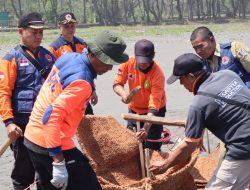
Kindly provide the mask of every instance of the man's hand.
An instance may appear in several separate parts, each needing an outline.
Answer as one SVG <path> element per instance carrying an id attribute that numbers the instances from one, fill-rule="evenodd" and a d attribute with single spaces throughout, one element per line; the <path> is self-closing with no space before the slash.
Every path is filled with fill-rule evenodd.
<path id="1" fill-rule="evenodd" d="M 93 93 L 90 100 L 92 105 L 95 106 L 98 102 L 98 97 L 95 90 L 94 92 L 93 90 Z"/>
<path id="2" fill-rule="evenodd" d="M 123 103 L 128 104 L 127 101 L 128 103 L 127 99 L 128 97 L 128 93 L 124 91 L 124 92 L 121 96 L 122 99 L 121 100 Z"/>
<path id="3" fill-rule="evenodd" d="M 137 138 L 139 141 L 143 141 L 147 139 L 148 135 L 148 133 L 152 124 L 148 122 L 145 122 L 143 127 L 140 131 L 136 133 Z"/>
<path id="4" fill-rule="evenodd" d="M 137 138 L 139 141 L 143 141 L 147 139 L 148 135 L 148 132 L 143 128 L 138 132 L 136 134 Z"/>
<path id="5" fill-rule="evenodd" d="M 203 142 L 203 138 L 201 138 L 200 142 L 198 142 L 197 146 L 200 150 L 202 152 L 206 152 L 206 149 Z"/>
<path id="6" fill-rule="evenodd" d="M 65 163 L 65 160 L 64 160 L 60 162 L 55 162 L 55 161 L 51 164 L 53 164 L 53 179 L 51 180 L 51 184 L 57 188 L 61 188 L 61 190 L 66 190 L 68 182 L 68 174 Z"/>
<path id="7" fill-rule="evenodd" d="M 13 123 L 9 124 L 6 128 L 7 130 L 7 134 L 9 138 L 10 138 L 12 142 L 16 140 L 18 137 L 23 136 L 23 134 L 22 129 L 15 124 Z"/>
<path id="8" fill-rule="evenodd" d="M 121 97 L 121 101 L 126 104 L 127 104 L 128 93 L 127 93 L 122 85 L 117 84 L 116 83 L 113 87 L 114 92 Z"/>
<path id="9" fill-rule="evenodd" d="M 166 160 L 160 160 L 162 161 L 157 161 L 151 164 L 149 168 L 150 172 L 158 173 L 162 173 L 166 171 L 168 168 L 166 165 Z"/>

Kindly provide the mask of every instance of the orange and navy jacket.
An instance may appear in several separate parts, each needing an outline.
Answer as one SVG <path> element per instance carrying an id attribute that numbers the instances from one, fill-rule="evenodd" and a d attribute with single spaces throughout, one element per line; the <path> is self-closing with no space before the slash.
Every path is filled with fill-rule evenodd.
<path id="1" fill-rule="evenodd" d="M 57 60 L 44 84 L 43 84 L 33 108 L 28 125 L 27 125 L 25 133 L 25 138 L 34 144 L 47 150 L 50 156 L 61 154 L 63 150 L 71 149 L 75 147 L 74 143 L 72 139 L 81 120 L 84 115 L 87 104 L 91 96 L 94 86 L 94 78 L 96 78 L 96 73 L 88 59 L 86 54 L 71 53 L 63 56 Z"/>
<path id="2" fill-rule="evenodd" d="M 128 81 L 128 87 L 130 91 L 137 86 L 141 86 L 141 90 L 139 91 L 128 105 L 128 107 L 137 113 L 144 114 L 155 110 L 158 111 L 166 105 L 165 86 L 165 77 L 163 72 L 159 65 L 154 61 L 152 68 L 146 73 L 139 71 L 136 66 L 136 61 L 134 57 L 130 57 L 128 62 L 121 64 L 116 74 L 114 79 L 113 84 L 114 85 L 118 84 L 124 86 Z"/>
<path id="3" fill-rule="evenodd" d="M 63 55 L 70 52 L 82 53 L 82 50 L 87 47 L 87 46 L 84 40 L 76 37 L 74 36 L 73 38 L 74 44 L 68 41 L 61 35 L 55 41 L 50 44 L 48 48 L 51 52 L 56 58 L 57 59 Z"/>
<path id="4" fill-rule="evenodd" d="M 34 103 L 42 84 L 45 80 L 39 72 L 35 67 L 19 50 L 22 46 L 18 45 L 3 57 L 0 62 L 0 114 L 2 119 L 6 126 L 13 122 L 21 127 L 27 126 L 26 125 Z M 49 73 L 55 61 L 54 57 L 49 51 L 44 48 L 40 46 L 37 51 L 33 54 L 28 48 L 22 45 L 23 49 L 38 61 L 47 74 Z"/>

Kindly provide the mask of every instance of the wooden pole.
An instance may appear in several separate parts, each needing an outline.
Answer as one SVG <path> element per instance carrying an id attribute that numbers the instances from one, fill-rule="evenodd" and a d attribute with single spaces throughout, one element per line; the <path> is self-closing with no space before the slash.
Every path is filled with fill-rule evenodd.
<path id="1" fill-rule="evenodd" d="M 145 153 L 145 159 L 146 169 L 147 179 L 148 177 L 151 181 L 151 175 L 149 171 L 150 160 L 149 162 L 150 158 L 149 153 L 149 149 L 147 148 L 144 149 Z"/>
<path id="2" fill-rule="evenodd" d="M 152 116 L 142 115 L 127 113 L 121 115 L 123 119 L 132 121 L 137 122 L 137 121 L 144 122 L 149 122 L 153 124 L 165 125 L 174 126 L 178 126 L 185 127 L 186 122 L 187 121 L 183 120 L 167 119 L 162 117 Z"/>
<path id="3" fill-rule="evenodd" d="M 210 154 L 211 153 L 210 146 L 209 134 L 207 129 L 204 130 L 206 130 L 207 142 L 208 153 Z"/>
<path id="4" fill-rule="evenodd" d="M 141 166 L 142 178 L 145 178 L 145 168 L 144 161 L 143 148 L 141 140 L 139 143 L 140 160 Z M 140 130 L 140 122 L 138 121 L 136 122 L 137 128 L 137 132 L 141 131 Z"/>
<path id="5" fill-rule="evenodd" d="M 11 144 L 12 142 L 10 138 L 8 138 L 2 146 L 1 144 L 0 151 L 0 158 L 2 155 L 7 149 Z"/>

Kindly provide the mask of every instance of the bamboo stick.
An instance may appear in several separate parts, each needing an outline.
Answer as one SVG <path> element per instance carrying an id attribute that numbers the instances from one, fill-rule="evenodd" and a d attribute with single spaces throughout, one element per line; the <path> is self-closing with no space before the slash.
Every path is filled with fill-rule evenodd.
<path id="1" fill-rule="evenodd" d="M 132 121 L 137 122 L 137 121 L 144 122 L 149 122 L 153 124 L 167 125 L 172 126 L 178 126 L 185 127 L 186 122 L 187 121 L 183 120 L 167 119 L 162 117 L 153 116 L 141 115 L 135 114 L 125 113 L 121 115 L 123 119 Z"/>
<path id="2" fill-rule="evenodd" d="M 206 131 L 207 145 L 209 155 L 211 153 L 210 146 L 209 133 L 207 129 L 205 129 Z"/>
<path id="3" fill-rule="evenodd" d="M 10 138 L 8 138 L 2 146 L 1 144 L 0 151 L 0 158 L 2 155 L 7 149 L 11 144 L 12 142 Z"/>
<path id="4" fill-rule="evenodd" d="M 145 178 L 145 168 L 144 161 L 143 148 L 141 140 L 139 143 L 140 160 L 141 166 L 142 178 Z M 136 122 L 137 128 L 137 132 L 141 131 L 140 130 L 140 122 L 138 121 Z"/>
<path id="5" fill-rule="evenodd" d="M 147 179 L 148 177 L 151 181 L 151 175 L 149 171 L 150 160 L 149 162 L 150 159 L 149 154 L 149 149 L 147 148 L 144 149 L 145 153 L 145 159 L 146 169 Z"/>

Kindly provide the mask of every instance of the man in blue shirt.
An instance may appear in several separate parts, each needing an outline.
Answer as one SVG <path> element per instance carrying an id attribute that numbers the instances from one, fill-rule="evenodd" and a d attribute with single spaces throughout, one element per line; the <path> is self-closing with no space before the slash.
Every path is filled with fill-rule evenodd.
<path id="1" fill-rule="evenodd" d="M 199 143 L 202 139 L 202 135 L 205 127 L 209 130 L 225 144 L 226 149 L 226 153 L 224 158 L 205 188 L 210 190 L 233 189 L 244 189 L 250 181 L 250 122 L 250 110 L 246 108 L 250 101 L 250 91 L 237 74 L 229 70 L 225 70 L 213 73 L 207 72 L 203 67 L 202 59 L 192 53 L 179 56 L 175 61 L 174 65 L 173 74 L 167 81 L 170 85 L 179 78 L 181 84 L 190 92 L 195 95 L 190 106 L 185 132 L 185 139 L 181 145 L 174 151 L 170 153 L 168 158 L 162 161 L 154 162 L 149 169 L 153 171 L 165 170 L 188 159 L 188 158 L 197 147 Z"/>

